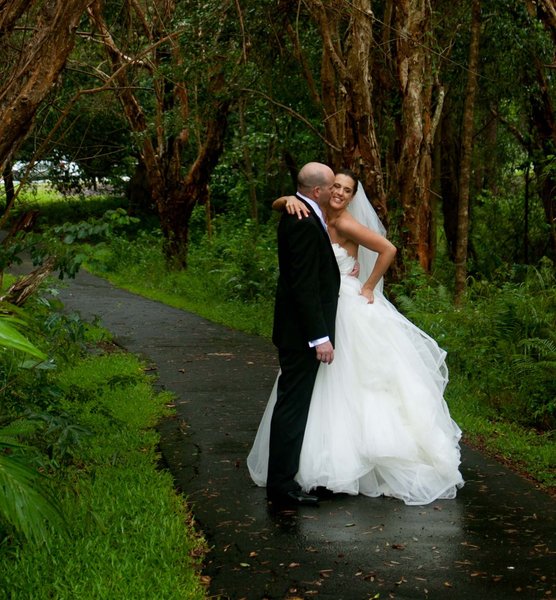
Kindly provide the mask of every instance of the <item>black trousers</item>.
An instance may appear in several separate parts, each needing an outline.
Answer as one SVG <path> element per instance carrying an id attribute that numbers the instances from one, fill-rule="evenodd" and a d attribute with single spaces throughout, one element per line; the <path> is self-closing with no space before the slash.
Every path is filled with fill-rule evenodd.
<path id="1" fill-rule="evenodd" d="M 300 488 L 294 479 L 299 467 L 299 461 L 312 393 L 319 365 L 314 348 L 307 348 L 300 351 L 290 351 L 279 350 L 279 359 L 281 370 L 277 390 L 277 400 L 271 422 L 267 487 L 269 494 L 281 494 Z"/>

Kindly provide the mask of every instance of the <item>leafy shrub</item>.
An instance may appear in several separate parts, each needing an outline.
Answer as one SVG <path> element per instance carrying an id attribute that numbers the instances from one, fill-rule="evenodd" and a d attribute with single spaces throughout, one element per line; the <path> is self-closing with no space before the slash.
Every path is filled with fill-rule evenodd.
<path id="1" fill-rule="evenodd" d="M 44 297 L 30 297 L 24 310 L 4 302 L 3 307 L 3 315 L 0 322 L 0 530 L 12 527 L 30 539 L 47 539 L 48 525 L 55 524 L 63 530 L 63 520 L 52 494 L 52 480 L 62 463 L 73 455 L 74 450 L 88 433 L 77 421 L 75 417 L 66 413 L 62 407 L 63 393 L 55 381 L 56 366 L 74 361 L 82 355 L 89 329 L 76 315 L 61 315 L 56 312 L 53 304 Z M 14 327 L 24 328 L 25 336 Z"/>
<path id="2" fill-rule="evenodd" d="M 543 429 L 549 429 L 556 424 L 556 339 L 554 327 L 556 320 L 556 280 L 552 263 L 546 258 L 538 268 L 528 267 L 520 276 L 522 280 L 505 282 L 502 286 L 483 281 L 471 282 L 465 305 L 459 309 L 453 309 L 450 293 L 441 286 L 424 285 L 416 289 L 413 296 L 399 294 L 396 301 L 406 315 L 434 337 L 448 353 L 448 364 L 450 369 L 469 381 L 469 394 L 479 393 L 499 417 Z"/>
<path id="3" fill-rule="evenodd" d="M 191 250 L 190 266 L 198 273 L 202 270 L 216 277 L 227 299 L 254 302 L 258 300 L 273 297 L 276 283 L 277 271 L 275 232 L 273 227 L 258 225 L 249 219 L 237 227 L 229 223 L 224 217 L 220 217 L 213 223 L 213 233 L 211 237 L 205 236 L 197 247 Z"/>

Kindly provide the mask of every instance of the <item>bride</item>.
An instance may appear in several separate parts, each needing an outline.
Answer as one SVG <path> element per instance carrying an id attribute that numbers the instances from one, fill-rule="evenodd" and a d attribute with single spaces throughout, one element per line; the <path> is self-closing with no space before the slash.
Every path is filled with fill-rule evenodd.
<path id="1" fill-rule="evenodd" d="M 333 192 L 326 210 L 327 227 L 341 274 L 341 283 L 336 322 L 336 344 L 333 364 L 320 366 L 313 391 L 296 480 L 305 492 L 324 487 L 335 493 L 362 494 L 372 497 L 384 495 L 397 498 L 409 505 L 427 504 L 437 499 L 452 499 L 464 482 L 459 471 L 461 430 L 451 418 L 443 394 L 448 378 L 444 352 L 435 341 L 400 314 L 382 293 L 382 276 L 393 260 L 397 249 L 384 237 L 385 231 L 354 174 L 346 169 L 336 175 Z M 270 424 L 276 397 L 275 383 L 247 461 L 251 477 L 257 485 L 266 486 Z M 272 207 L 303 217 L 307 208 L 294 197 L 278 199 Z M 352 275 L 357 260 L 360 264 L 359 279 Z"/>

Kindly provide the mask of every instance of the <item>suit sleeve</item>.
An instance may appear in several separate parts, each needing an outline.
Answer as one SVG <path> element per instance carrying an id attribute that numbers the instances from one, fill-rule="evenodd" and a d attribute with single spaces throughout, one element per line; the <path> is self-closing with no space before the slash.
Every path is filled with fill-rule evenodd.
<path id="1" fill-rule="evenodd" d="M 320 280 L 321 272 L 320 263 L 322 259 L 323 235 L 319 225 L 312 219 L 300 219 L 294 218 L 290 225 L 288 239 L 288 249 L 291 267 L 290 276 L 290 282 L 294 306 L 308 342 L 320 338 L 329 336 L 321 301 L 321 284 Z"/>

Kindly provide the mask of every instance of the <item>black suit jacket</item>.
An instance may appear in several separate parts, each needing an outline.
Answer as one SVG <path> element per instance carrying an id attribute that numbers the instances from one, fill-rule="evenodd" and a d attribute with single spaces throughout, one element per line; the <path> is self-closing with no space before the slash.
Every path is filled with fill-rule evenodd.
<path id="1" fill-rule="evenodd" d="M 273 336 L 273 342 L 279 349 L 294 350 L 307 349 L 309 341 L 328 336 L 334 344 L 336 310 L 340 284 L 340 276 L 338 267 L 328 235 L 321 221 L 309 204 L 305 203 L 310 211 L 310 216 L 300 219 L 295 215 L 283 214 L 278 227 L 278 246 L 279 276 L 275 301 Z"/>

